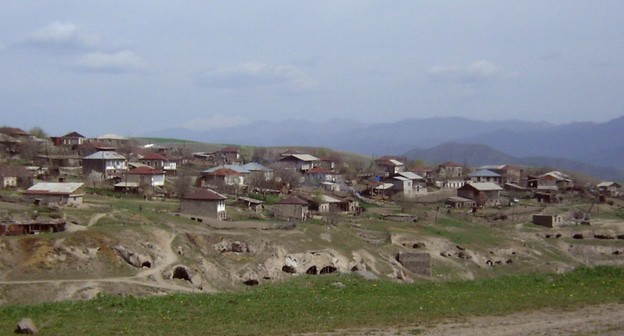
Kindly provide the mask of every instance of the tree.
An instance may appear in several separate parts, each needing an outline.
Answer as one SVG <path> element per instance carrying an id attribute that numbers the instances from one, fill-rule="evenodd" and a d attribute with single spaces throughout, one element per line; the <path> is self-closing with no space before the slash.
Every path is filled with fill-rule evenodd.
<path id="1" fill-rule="evenodd" d="M 281 167 L 274 170 L 274 177 L 276 181 L 280 181 L 290 189 L 297 187 L 299 185 L 301 176 L 300 174 L 291 169 Z"/>
<path id="2" fill-rule="evenodd" d="M 267 162 L 268 150 L 264 147 L 257 147 L 253 148 L 252 161 L 261 163 L 265 163 Z"/>
<path id="3" fill-rule="evenodd" d="M 239 149 L 239 153 L 240 157 L 243 162 L 249 162 L 252 160 L 253 154 L 253 148 L 248 146 L 241 146 Z"/>
<path id="4" fill-rule="evenodd" d="M 189 193 L 192 188 L 192 179 L 190 176 L 186 175 L 180 175 L 173 181 L 172 188 L 173 192 L 181 198 L 185 196 Z"/>
<path id="5" fill-rule="evenodd" d="M 34 127 L 29 130 L 29 133 L 39 139 L 49 139 L 49 135 L 40 127 Z"/>

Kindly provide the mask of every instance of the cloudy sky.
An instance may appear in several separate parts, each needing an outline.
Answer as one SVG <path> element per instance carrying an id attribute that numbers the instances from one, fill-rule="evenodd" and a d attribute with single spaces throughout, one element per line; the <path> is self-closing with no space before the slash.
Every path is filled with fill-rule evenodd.
<path id="1" fill-rule="evenodd" d="M 564 123 L 574 121 L 604 121 L 624 115 L 624 1 L 383 1 L 51 1 L 23 1 L 0 1 L 0 123 L 29 129 L 38 125 L 54 136 L 74 130 L 90 136 L 113 132 L 131 136 L 174 126 L 201 129 L 231 126 L 261 120 L 301 119 L 326 121 L 335 118 L 356 119 L 368 123 L 440 116 L 460 116 L 483 120 L 518 119 Z"/>

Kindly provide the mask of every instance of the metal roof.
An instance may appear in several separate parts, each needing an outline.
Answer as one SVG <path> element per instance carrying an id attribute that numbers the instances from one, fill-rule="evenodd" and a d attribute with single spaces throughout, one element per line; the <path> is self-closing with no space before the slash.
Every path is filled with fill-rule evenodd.
<path id="1" fill-rule="evenodd" d="M 320 160 L 316 157 L 312 155 L 308 154 L 292 154 L 288 155 L 302 161 L 318 161 Z"/>
<path id="2" fill-rule="evenodd" d="M 400 175 L 411 180 L 424 180 L 424 178 L 419 175 L 416 174 L 408 171 L 409 172 L 401 172 L 397 174 Z"/>
<path id="3" fill-rule="evenodd" d="M 273 171 L 272 169 L 268 168 L 261 164 L 256 162 L 252 162 L 242 165 L 243 168 L 248 170 L 249 171 L 263 171 L 268 172 Z"/>
<path id="4" fill-rule="evenodd" d="M 491 182 L 471 182 L 473 183 L 468 183 L 463 187 L 470 186 L 471 186 L 477 190 L 482 191 L 497 191 L 503 190 L 503 188 L 496 184 Z"/>
<path id="5" fill-rule="evenodd" d="M 500 177 L 501 175 L 492 171 L 486 169 L 482 169 L 469 174 L 470 177 Z"/>
<path id="6" fill-rule="evenodd" d="M 111 160 L 125 160 L 126 158 L 116 152 L 112 151 L 101 151 L 94 153 L 84 158 L 85 159 L 92 159 Z"/>
<path id="7" fill-rule="evenodd" d="M 202 173 L 206 174 L 210 174 L 223 169 L 228 169 L 233 171 L 239 174 L 248 174 L 251 172 L 243 166 L 237 165 L 221 165 L 216 167 L 215 167 L 202 171 Z"/>
<path id="8" fill-rule="evenodd" d="M 502 169 L 506 166 L 504 165 L 483 165 L 483 166 L 476 168 L 479 170 L 489 170 L 498 169 Z"/>
<path id="9" fill-rule="evenodd" d="M 278 204 L 285 205 L 287 204 L 294 205 L 307 205 L 309 204 L 305 201 L 296 196 L 290 196 L 285 199 L 279 201 L 274 204 Z"/>
<path id="10" fill-rule="evenodd" d="M 29 188 L 25 193 L 36 194 L 42 193 L 51 194 L 71 194 L 73 193 L 84 185 L 84 183 L 68 182 L 40 182 Z"/>
<path id="11" fill-rule="evenodd" d="M 620 184 L 615 182 L 610 182 L 610 181 L 608 182 L 602 182 L 597 185 L 597 187 L 608 187 L 613 185 L 619 188 L 620 186 Z"/>
<path id="12" fill-rule="evenodd" d="M 129 139 L 125 137 L 117 134 L 107 134 L 99 136 L 95 139 L 102 140 L 125 140 Z"/>
<path id="13" fill-rule="evenodd" d="M 224 200 L 228 198 L 212 190 L 201 188 L 203 189 L 198 189 L 188 195 L 184 196 L 183 199 L 194 200 L 200 200 L 213 201 Z"/>

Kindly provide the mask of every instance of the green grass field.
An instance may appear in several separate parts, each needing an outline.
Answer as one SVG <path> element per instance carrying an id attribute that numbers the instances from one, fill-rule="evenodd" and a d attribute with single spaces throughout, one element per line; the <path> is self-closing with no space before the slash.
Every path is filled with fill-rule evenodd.
<path id="1" fill-rule="evenodd" d="M 40 328 L 40 335 L 283 335 L 295 333 L 328 331 L 346 328 L 427 326 L 442 319 L 484 315 L 501 315 L 519 311 L 549 308 L 568 310 L 586 305 L 606 303 L 624 303 L 624 269 L 609 267 L 579 268 L 568 274 L 531 274 L 474 281 L 422 282 L 409 285 L 383 281 L 366 281 L 352 276 L 340 275 L 316 276 L 300 276 L 284 283 L 255 287 L 243 292 L 211 294 L 177 295 L 144 298 L 101 296 L 91 301 L 50 303 L 28 306 L 9 306 L 0 308 L 0 334 L 10 334 L 20 318 L 31 317 Z M 345 286 L 335 286 L 338 281 Z"/>

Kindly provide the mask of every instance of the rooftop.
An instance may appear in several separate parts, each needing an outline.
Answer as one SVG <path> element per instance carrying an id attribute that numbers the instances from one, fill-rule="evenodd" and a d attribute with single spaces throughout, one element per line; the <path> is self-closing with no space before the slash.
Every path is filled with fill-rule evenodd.
<path id="1" fill-rule="evenodd" d="M 71 194 L 73 193 L 84 185 L 84 183 L 79 183 L 69 182 L 65 183 L 59 182 L 40 182 L 29 188 L 25 193 L 28 194 Z"/>
<path id="2" fill-rule="evenodd" d="M 194 200 L 204 200 L 215 201 L 228 199 L 226 197 L 212 190 L 203 188 L 201 189 L 197 189 L 193 192 L 183 197 L 183 199 Z"/>
<path id="3" fill-rule="evenodd" d="M 92 154 L 84 158 L 85 159 L 91 159 L 110 160 L 125 160 L 126 158 L 116 152 L 112 151 L 99 151 L 97 152 Z"/>
<path id="4" fill-rule="evenodd" d="M 500 177 L 501 175 L 489 170 L 485 169 L 480 169 L 468 175 L 471 177 Z"/>

